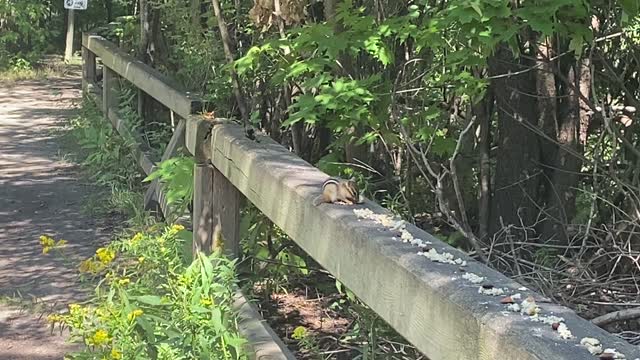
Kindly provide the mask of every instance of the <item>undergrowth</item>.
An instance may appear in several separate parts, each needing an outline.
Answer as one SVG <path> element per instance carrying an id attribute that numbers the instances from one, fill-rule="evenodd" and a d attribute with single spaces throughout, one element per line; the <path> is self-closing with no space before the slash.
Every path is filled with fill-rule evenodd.
<path id="1" fill-rule="evenodd" d="M 96 214 L 108 214 L 112 212 L 123 214 L 127 228 L 107 246 L 98 249 L 94 256 L 81 262 L 78 267 L 83 284 L 93 289 L 92 295 L 84 304 L 69 304 L 68 311 L 48 316 L 54 328 L 70 330 L 72 342 L 82 345 L 79 350 L 67 356 L 72 359 L 245 359 L 246 355 L 243 351 L 245 340 L 238 334 L 235 313 L 231 308 L 236 282 L 235 262 L 217 252 L 209 256 L 199 254 L 192 256 L 192 234 L 181 225 L 157 222 L 143 210 L 143 176 L 131 151 L 133 144 L 123 141 L 90 98 L 84 98 L 79 115 L 69 121 L 67 142 L 74 144 L 71 156 L 81 165 L 90 180 L 108 191 L 98 192 L 86 206 Z M 43 253 L 64 256 L 66 243 L 42 236 Z M 172 168 L 160 166 L 165 170 Z"/>
<path id="2" fill-rule="evenodd" d="M 18 57 L 11 59 L 7 67 L 0 70 L 0 84 L 4 86 L 13 86 L 17 81 L 30 80 L 40 80 L 65 76 L 73 67 L 78 68 L 81 63 L 81 58 L 75 58 L 69 63 L 65 63 L 60 59 L 53 57 L 49 59 L 44 59 L 39 63 L 33 64 L 26 59 Z"/>
<path id="3" fill-rule="evenodd" d="M 106 247 L 98 249 L 95 256 L 84 261 L 78 267 L 84 278 L 98 280 L 94 293 L 86 304 L 70 304 L 67 313 L 49 315 L 48 320 L 60 329 L 69 328 L 72 342 L 85 345 L 82 349 L 67 356 L 72 359 L 246 359 L 242 349 L 245 340 L 237 334 L 236 318 L 231 306 L 233 302 L 233 290 L 236 284 L 235 263 L 217 253 L 207 256 L 199 253 L 192 262 L 190 238 L 192 234 L 179 225 L 167 226 L 157 224 L 146 228 L 130 236 L 121 236 Z"/>
<path id="4" fill-rule="evenodd" d="M 84 97 L 78 115 L 69 121 L 66 139 L 66 146 L 71 153 L 71 157 L 80 164 L 88 180 L 106 190 L 96 192 L 85 202 L 85 210 L 95 216 L 106 216 L 115 212 L 119 213 L 128 219 L 128 223 L 137 224 L 145 223 L 147 215 L 143 211 L 142 175 L 141 171 L 137 171 L 138 167 L 136 160 L 132 155 L 132 144 L 125 141 L 117 133 L 108 121 L 103 118 L 100 110 L 92 99 Z"/>

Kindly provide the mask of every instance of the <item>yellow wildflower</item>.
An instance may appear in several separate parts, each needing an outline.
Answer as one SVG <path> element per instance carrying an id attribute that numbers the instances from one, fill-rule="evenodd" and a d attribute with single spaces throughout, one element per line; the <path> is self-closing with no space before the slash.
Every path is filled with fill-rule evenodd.
<path id="1" fill-rule="evenodd" d="M 110 340 L 109 335 L 107 331 L 102 329 L 98 329 L 94 334 L 89 340 L 89 341 L 92 345 L 99 346 L 107 344 Z"/>
<path id="2" fill-rule="evenodd" d="M 118 279 L 118 284 L 121 285 L 126 285 L 130 283 L 130 279 L 128 278 L 123 278 L 119 280 Z"/>
<path id="3" fill-rule="evenodd" d="M 40 240 L 40 244 L 43 246 L 54 246 L 55 244 L 55 240 L 45 235 L 41 235 L 39 238 Z"/>
<path id="4" fill-rule="evenodd" d="M 115 251 L 107 248 L 100 248 L 96 251 L 96 255 L 98 259 L 102 264 L 106 265 L 110 263 L 115 257 Z"/>
<path id="5" fill-rule="evenodd" d="M 143 234 L 139 232 L 135 234 L 130 241 L 134 244 L 138 242 L 143 238 Z"/>
<path id="6" fill-rule="evenodd" d="M 41 235 L 39 238 L 41 246 L 42 246 L 43 250 L 43 254 L 48 254 L 48 253 L 52 247 L 53 248 L 56 244 L 54 239 L 45 235 Z"/>
<path id="7" fill-rule="evenodd" d="M 131 321 L 135 319 L 135 318 L 140 316 L 144 313 L 143 310 L 139 309 L 137 309 L 128 314 L 128 320 Z"/>
<path id="8" fill-rule="evenodd" d="M 142 256 L 138 258 L 138 262 L 142 264 L 145 260 L 145 257 Z"/>
<path id="9" fill-rule="evenodd" d="M 111 351 L 111 359 L 117 360 L 122 359 L 122 353 L 117 350 L 114 347 Z"/>
<path id="10" fill-rule="evenodd" d="M 73 313 L 78 311 L 82 309 L 81 305 L 77 304 L 69 304 L 69 309 L 70 313 Z"/>
<path id="11" fill-rule="evenodd" d="M 179 224 L 173 224 L 171 228 L 172 232 L 176 233 L 185 229 L 185 227 L 183 225 Z"/>
<path id="12" fill-rule="evenodd" d="M 50 323 L 55 323 L 63 321 L 65 317 L 61 315 L 57 314 L 51 314 L 47 316 L 47 321 Z"/>
<path id="13" fill-rule="evenodd" d="M 201 298 L 200 300 L 200 304 L 205 306 L 212 305 L 213 303 L 212 299 L 209 297 L 205 297 L 207 298 Z"/>

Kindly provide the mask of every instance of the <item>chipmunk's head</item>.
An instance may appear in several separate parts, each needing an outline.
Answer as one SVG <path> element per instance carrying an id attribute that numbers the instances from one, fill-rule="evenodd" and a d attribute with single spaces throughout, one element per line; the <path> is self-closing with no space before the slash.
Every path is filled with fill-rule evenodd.
<path id="1" fill-rule="evenodd" d="M 354 203 L 359 203 L 361 199 L 360 198 L 360 192 L 356 182 L 354 178 L 351 178 L 351 179 L 344 181 L 344 190 L 345 198 L 350 201 Z"/>

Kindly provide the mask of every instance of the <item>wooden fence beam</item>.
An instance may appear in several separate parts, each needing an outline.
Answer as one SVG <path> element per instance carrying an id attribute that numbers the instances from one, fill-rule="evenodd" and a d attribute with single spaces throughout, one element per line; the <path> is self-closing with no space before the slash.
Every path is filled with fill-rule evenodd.
<path id="1" fill-rule="evenodd" d="M 239 290 L 235 293 L 233 308 L 238 313 L 238 328 L 241 335 L 248 340 L 246 347 L 251 360 L 295 360 L 296 358 L 270 327 L 261 318 L 260 314 L 255 306 L 248 301 L 247 297 Z"/>
<path id="2" fill-rule="evenodd" d="M 83 46 L 100 58 L 105 67 L 111 69 L 143 91 L 157 100 L 165 106 L 172 110 L 182 117 L 185 118 L 201 110 L 203 105 L 200 97 L 186 91 L 178 90 L 180 88 L 176 83 L 165 76 L 157 70 L 132 57 L 116 46 L 100 36 L 83 33 Z"/>
<path id="3" fill-rule="evenodd" d="M 198 250 L 210 253 L 214 244 L 214 231 L 220 231 L 224 240 L 224 247 L 226 254 L 232 257 L 240 256 L 240 236 L 239 231 L 241 194 L 229 180 L 217 169 L 211 166 L 209 158 L 210 150 L 210 141 L 207 137 L 211 134 L 212 127 L 221 122 L 202 120 L 192 116 L 186 120 L 185 141 L 187 150 L 194 155 L 196 162 L 194 170 L 194 202 L 193 206 L 194 242 L 194 251 Z"/>
<path id="4" fill-rule="evenodd" d="M 423 252 L 415 246 L 399 241 L 400 233 L 369 220 L 358 218 L 353 209 L 368 209 L 377 214 L 391 214 L 377 204 L 367 201 L 363 205 L 347 206 L 324 204 L 316 207 L 312 205 L 313 198 L 319 194 L 322 183 L 328 176 L 266 137 L 258 136 L 259 143 L 246 138 L 241 127 L 232 123 L 213 126 L 211 138 L 211 161 L 216 168 L 257 207 L 319 263 L 350 289 L 388 323 L 429 358 L 441 360 L 467 359 L 482 360 L 504 359 L 523 360 L 555 359 L 580 360 L 593 358 L 584 347 L 579 346 L 580 339 L 587 336 L 599 339 L 606 348 L 616 348 L 629 359 L 640 358 L 640 350 L 579 317 L 571 309 L 550 303 L 539 303 L 542 315 L 562 316 L 575 337 L 569 340 L 562 339 L 548 324 L 532 321 L 528 316 L 508 311 L 498 296 L 479 294 L 479 285 L 461 277 L 466 273 L 473 273 L 484 278 L 483 283 L 502 288 L 506 294 L 520 293 L 523 299 L 531 295 L 538 299 L 542 297 L 500 273 L 472 260 L 463 253 L 410 224 L 405 227 L 414 237 L 431 242 L 430 247 L 440 253 L 448 253 L 469 263 L 461 270 L 459 265 L 438 263 L 418 254 Z"/>

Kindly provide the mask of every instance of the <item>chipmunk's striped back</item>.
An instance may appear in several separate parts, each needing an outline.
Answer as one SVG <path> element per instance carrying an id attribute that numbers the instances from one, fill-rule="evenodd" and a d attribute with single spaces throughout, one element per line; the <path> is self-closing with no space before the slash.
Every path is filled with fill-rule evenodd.
<path id="1" fill-rule="evenodd" d="M 323 192 L 326 187 L 326 186 L 330 185 L 334 185 L 337 187 L 339 187 L 339 180 L 334 178 L 330 178 L 326 180 L 325 180 L 322 186 Z"/>

